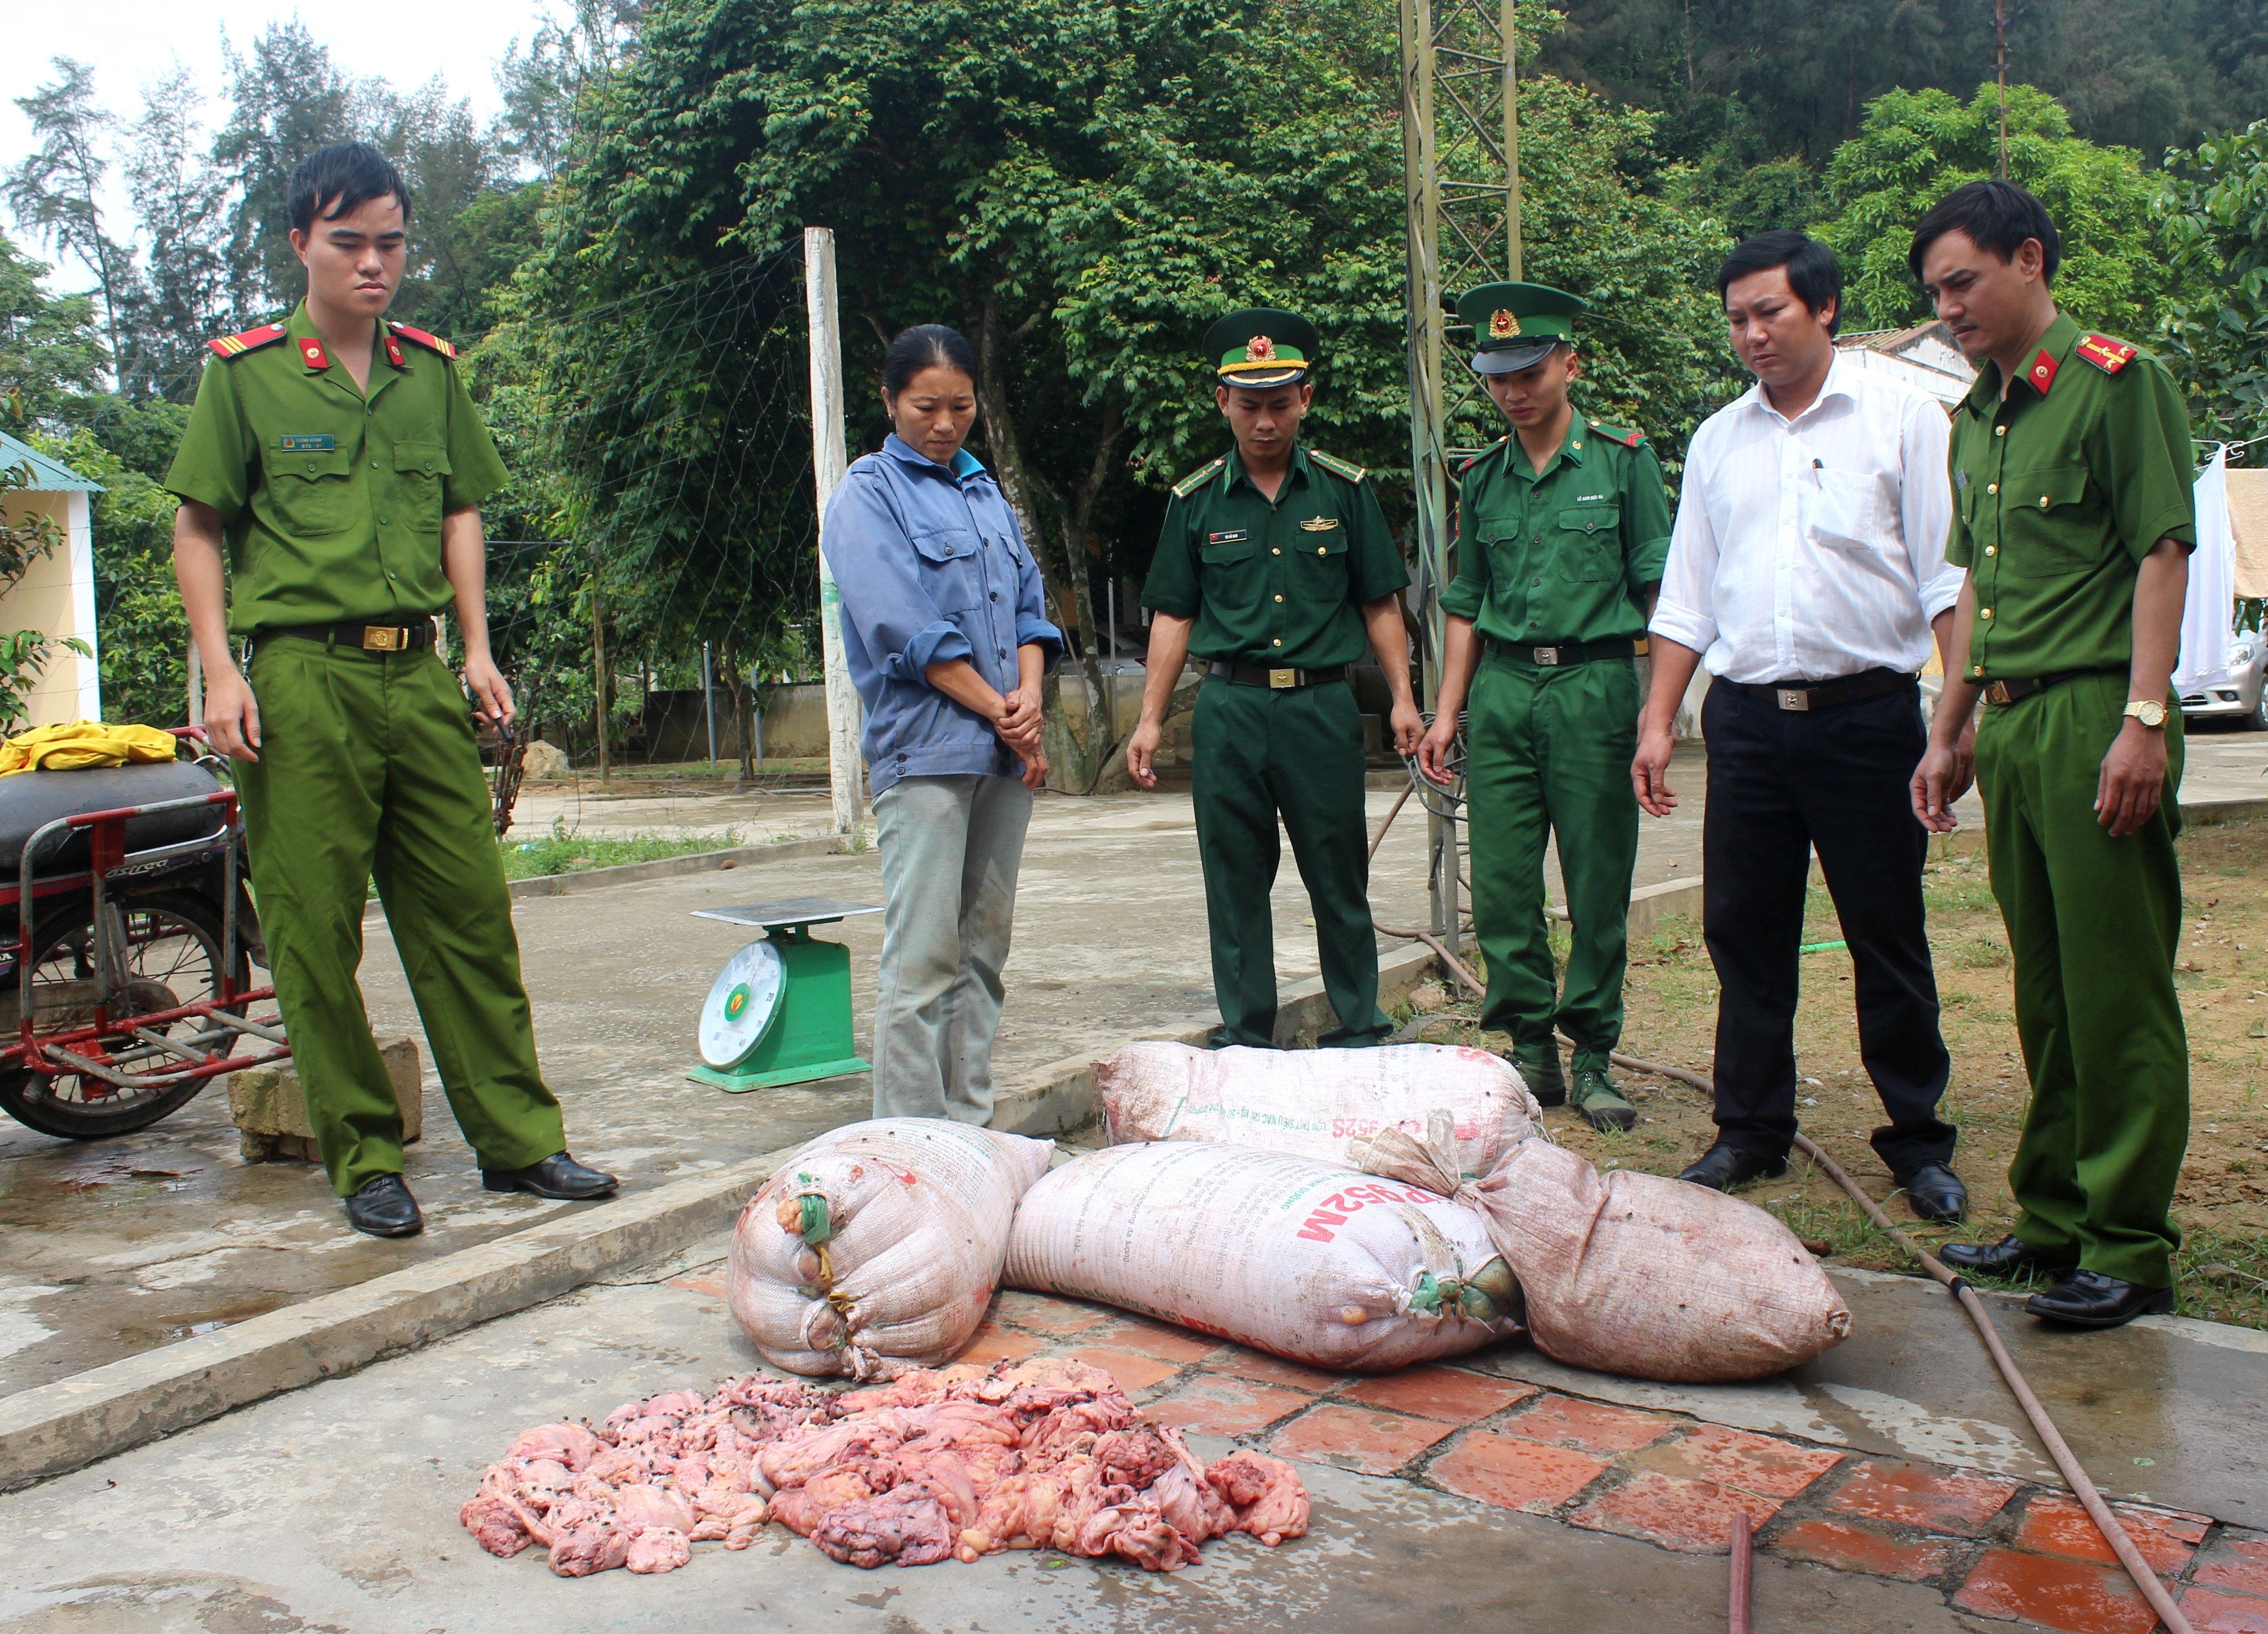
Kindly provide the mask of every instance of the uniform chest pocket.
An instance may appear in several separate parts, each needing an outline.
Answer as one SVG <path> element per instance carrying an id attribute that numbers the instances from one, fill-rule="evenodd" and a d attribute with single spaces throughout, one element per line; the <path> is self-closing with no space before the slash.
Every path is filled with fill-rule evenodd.
<path id="1" fill-rule="evenodd" d="M 313 535 L 340 532 L 351 526 L 357 513 L 352 482 L 352 452 L 347 448 L 320 451 L 296 451 L 270 454 L 267 472 L 267 487 L 276 506 L 282 531 L 291 534 Z"/>
<path id="2" fill-rule="evenodd" d="M 1817 472 L 1818 487 L 1813 498 L 1812 531 L 1818 541 L 1830 548 L 1849 551 L 1867 551 L 1887 547 L 1895 542 L 1889 536 L 1889 505 L 1885 479 L 1873 473 L 1830 471 Z"/>
<path id="3" fill-rule="evenodd" d="M 1217 531 L 1204 540 L 1199 551 L 1201 589 L 1204 598 L 1226 607 L 1248 607 L 1259 601 L 1263 572 L 1258 543 L 1246 528 Z"/>
<path id="4" fill-rule="evenodd" d="M 1568 582 L 1604 582 L 1619 578 L 1622 570 L 1618 505 L 1592 505 L 1569 508 L 1557 512 L 1552 541 L 1561 578 Z"/>
<path id="5" fill-rule="evenodd" d="M 445 479 L 452 471 L 445 446 L 432 442 L 401 442 L 394 446 L 393 479 L 395 503 L 404 511 L 412 526 L 422 532 L 438 533 L 441 524 Z"/>
<path id="6" fill-rule="evenodd" d="M 941 610 L 953 614 L 976 607 L 982 601 L 980 536 L 967 527 L 944 527 L 914 533 L 912 541 L 919 561 L 922 579 L 932 602 Z"/>
<path id="7" fill-rule="evenodd" d="M 2103 503 L 2091 487 L 2087 466 L 2069 464 L 2036 467 L 2004 476 L 2000 495 L 2000 571 L 2020 578 L 2050 578 L 2085 572 L 2098 564 L 2107 546 L 2114 542 Z"/>

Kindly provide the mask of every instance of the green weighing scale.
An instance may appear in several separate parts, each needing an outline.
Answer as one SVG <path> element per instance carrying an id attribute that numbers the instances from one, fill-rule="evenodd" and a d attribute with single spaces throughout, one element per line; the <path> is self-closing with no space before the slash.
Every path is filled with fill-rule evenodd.
<path id="1" fill-rule="evenodd" d="M 827 898 L 809 897 L 696 912 L 695 916 L 760 929 L 766 934 L 736 952 L 718 976 L 702 1009 L 698 1041 L 703 1064 L 688 1073 L 692 1080 L 734 1093 L 816 1080 L 873 1070 L 855 1051 L 849 949 L 842 945 L 813 938 L 811 926 L 883 910 L 880 908 Z"/>

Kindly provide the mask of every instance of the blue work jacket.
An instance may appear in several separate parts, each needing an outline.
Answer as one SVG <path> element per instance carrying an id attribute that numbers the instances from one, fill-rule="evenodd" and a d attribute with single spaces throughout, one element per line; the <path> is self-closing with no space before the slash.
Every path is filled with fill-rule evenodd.
<path id="1" fill-rule="evenodd" d="M 903 777 L 967 774 L 1019 775 L 1021 763 L 998 737 L 993 724 L 931 687 L 924 673 L 929 665 L 964 659 L 1004 696 L 1019 685 L 1018 647 L 1042 644 L 1050 668 L 1064 648 L 1061 632 L 1046 619 L 1039 568 L 996 481 L 965 448 L 950 468 L 935 463 L 892 434 L 880 451 L 852 462 L 823 517 L 821 544 L 838 590 L 847 668 L 865 709 L 862 747 L 875 796 Z"/>

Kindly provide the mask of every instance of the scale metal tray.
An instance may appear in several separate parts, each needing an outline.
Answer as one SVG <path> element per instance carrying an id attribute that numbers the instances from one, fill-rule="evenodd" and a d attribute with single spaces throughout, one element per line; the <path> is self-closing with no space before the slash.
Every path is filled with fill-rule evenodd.
<path id="1" fill-rule="evenodd" d="M 695 910 L 693 916 L 748 927 L 769 929 L 832 923 L 847 917 L 882 912 L 882 907 L 814 895 L 719 909 Z"/>

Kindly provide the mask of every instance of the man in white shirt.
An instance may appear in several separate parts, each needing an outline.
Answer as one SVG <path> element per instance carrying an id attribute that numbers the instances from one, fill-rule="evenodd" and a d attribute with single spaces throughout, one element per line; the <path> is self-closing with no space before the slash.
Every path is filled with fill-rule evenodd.
<path id="1" fill-rule="evenodd" d="M 1783 1172 L 1797 1127 L 1793 1027 L 1809 858 L 1815 847 L 1852 961 L 1860 1056 L 1889 1118 L 1872 1143 L 1921 1218 L 1960 1218 L 1967 1193 L 1949 1166 L 1957 1131 L 1936 1113 L 1950 1075 L 1925 924 L 1921 878 L 1927 839 L 1906 791 L 1926 741 L 1917 681 L 1935 637 L 1942 656 L 1962 578 L 1943 558 L 1950 517 L 1947 414 L 1933 400 L 1837 353 L 1841 273 L 1831 252 L 1798 232 L 1777 230 L 1736 247 L 1718 275 L 1732 343 L 1758 384 L 1700 426 L 1687 448 L 1681 500 L 1651 631 L 1652 675 L 1631 775 L 1640 806 L 1661 816 L 1678 803 L 1667 781 L 1675 713 L 1698 663 L 1713 677 L 1702 713 L 1709 772 L 1704 828 L 1705 938 L 1721 986 L 1714 1056 L 1717 1142 L 1679 1178 L 1720 1189 Z"/>

